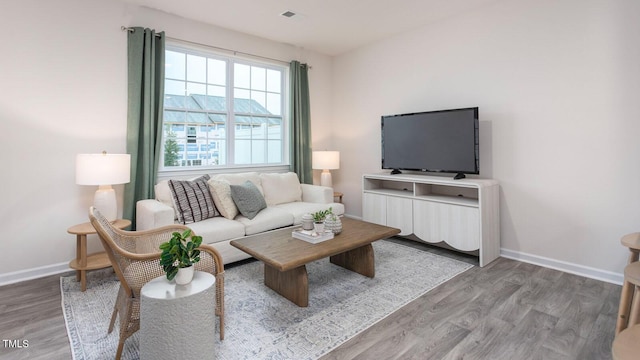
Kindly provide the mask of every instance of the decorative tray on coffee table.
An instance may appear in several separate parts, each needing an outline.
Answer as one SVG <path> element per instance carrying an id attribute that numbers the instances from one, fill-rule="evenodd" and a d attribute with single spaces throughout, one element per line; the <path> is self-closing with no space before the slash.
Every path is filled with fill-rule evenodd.
<path id="1" fill-rule="evenodd" d="M 334 233 L 330 230 L 326 230 L 322 233 L 317 233 L 312 230 L 304 230 L 299 228 L 292 231 L 292 236 L 295 238 L 306 241 L 312 243 L 319 243 L 334 238 Z"/>

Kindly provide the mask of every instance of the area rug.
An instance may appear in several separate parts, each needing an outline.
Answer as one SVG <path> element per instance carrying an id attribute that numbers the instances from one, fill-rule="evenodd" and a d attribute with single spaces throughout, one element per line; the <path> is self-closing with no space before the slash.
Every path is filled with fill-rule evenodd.
<path id="1" fill-rule="evenodd" d="M 216 359 L 317 359 L 411 301 L 473 266 L 465 263 L 392 242 L 379 241 L 374 243 L 376 271 L 375 278 L 368 278 L 334 265 L 326 259 L 307 264 L 309 280 L 309 306 L 305 308 L 298 307 L 263 285 L 263 264 L 257 261 L 227 268 L 225 276 L 225 341 L 216 340 Z M 78 360 L 113 359 L 118 343 L 118 330 L 106 334 L 119 284 L 113 271 L 92 271 L 88 275 L 87 291 L 82 292 L 74 277 L 61 277 L 62 305 L 73 357 Z M 139 336 L 135 334 L 126 341 L 122 359 L 133 360 L 138 358 Z"/>

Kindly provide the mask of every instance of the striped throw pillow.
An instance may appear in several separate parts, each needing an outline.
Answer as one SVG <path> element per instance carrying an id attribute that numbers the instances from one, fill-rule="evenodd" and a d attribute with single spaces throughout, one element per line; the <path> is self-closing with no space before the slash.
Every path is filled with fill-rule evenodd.
<path id="1" fill-rule="evenodd" d="M 209 188 L 207 181 L 210 175 L 204 175 L 191 181 L 181 180 L 169 180 L 168 182 L 172 195 L 179 222 L 186 224 L 196 222 L 219 215 L 216 210 Z"/>

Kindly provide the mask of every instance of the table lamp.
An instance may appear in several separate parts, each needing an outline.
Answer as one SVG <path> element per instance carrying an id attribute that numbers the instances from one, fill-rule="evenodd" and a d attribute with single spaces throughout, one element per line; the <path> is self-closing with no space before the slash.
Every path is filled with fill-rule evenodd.
<path id="1" fill-rule="evenodd" d="M 99 210 L 109 221 L 114 221 L 117 217 L 117 202 L 115 192 L 111 185 L 128 183 L 130 180 L 130 154 L 108 154 L 104 150 L 101 154 L 78 154 L 76 158 L 76 184 L 81 185 L 98 185 L 99 187 L 94 196 L 94 201 L 93 206 Z"/>
<path id="2" fill-rule="evenodd" d="M 340 159 L 340 155 L 338 151 L 313 151 L 312 156 L 312 169 L 322 170 L 321 177 L 321 186 L 332 187 L 332 178 L 331 174 L 329 170 L 339 169 Z"/>

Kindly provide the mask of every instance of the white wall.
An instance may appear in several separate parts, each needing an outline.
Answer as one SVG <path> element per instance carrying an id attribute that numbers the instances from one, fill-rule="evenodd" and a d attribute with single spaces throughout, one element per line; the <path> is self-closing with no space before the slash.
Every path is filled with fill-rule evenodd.
<path id="1" fill-rule="evenodd" d="M 566 262 L 605 273 L 622 273 L 628 251 L 618 241 L 623 234 L 640 230 L 640 143 L 636 140 L 640 131 L 640 2 L 633 0 L 604 1 L 598 0 L 514 0 L 500 2 L 360 49 L 336 58 L 333 67 L 333 140 L 342 157 L 342 168 L 334 173 L 334 188 L 344 192 L 347 212 L 361 216 L 361 177 L 363 173 L 380 171 L 380 115 L 473 106 L 479 106 L 481 123 L 481 176 L 500 180 L 502 248 L 508 251 L 551 259 L 556 263 Z"/>
<path id="2" fill-rule="evenodd" d="M 329 119 L 331 58 L 285 45 L 202 24 L 166 14 L 109 0 L 58 0 L 54 1 L 10 0 L 0 4 L 0 43 L 3 47 L 0 63 L 0 84 L 2 91 L 0 98 L 0 160 L 3 165 L 2 185 L 0 189 L 0 222 L 3 233 L 1 242 L 3 259 L 0 263 L 0 284 L 63 269 L 75 255 L 75 236 L 66 233 L 66 228 L 85 221 L 96 187 L 75 185 L 75 157 L 77 153 L 108 151 L 114 153 L 125 151 L 127 96 L 126 53 L 127 45 L 126 34 L 120 30 L 121 26 L 141 26 L 164 30 L 169 37 L 222 47 L 283 60 L 299 59 L 314 66 L 310 75 L 311 89 L 312 119 Z M 89 237 L 89 251 L 101 250 L 101 245 L 96 237 Z M 123 185 L 116 187 L 121 208 Z M 317 132 L 322 138 L 325 127 L 321 124 Z"/>

